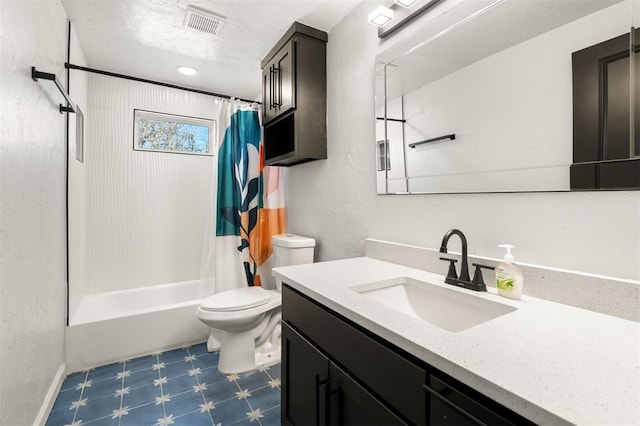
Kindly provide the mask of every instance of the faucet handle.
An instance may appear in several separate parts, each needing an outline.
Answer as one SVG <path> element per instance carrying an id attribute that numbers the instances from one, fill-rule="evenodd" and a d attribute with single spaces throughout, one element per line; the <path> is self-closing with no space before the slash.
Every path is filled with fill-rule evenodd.
<path id="1" fill-rule="evenodd" d="M 444 257 L 440 257 L 440 260 L 442 260 L 450 262 L 449 267 L 449 269 L 446 277 L 445 282 L 449 282 L 450 281 L 446 281 L 452 279 L 457 280 L 458 278 L 455 266 L 457 259 Z"/>
<path id="2" fill-rule="evenodd" d="M 474 290 L 481 291 L 487 291 L 486 285 L 484 281 L 481 269 L 495 270 L 495 267 L 490 266 L 476 263 L 471 264 L 476 268 L 473 276 L 472 283 Z"/>

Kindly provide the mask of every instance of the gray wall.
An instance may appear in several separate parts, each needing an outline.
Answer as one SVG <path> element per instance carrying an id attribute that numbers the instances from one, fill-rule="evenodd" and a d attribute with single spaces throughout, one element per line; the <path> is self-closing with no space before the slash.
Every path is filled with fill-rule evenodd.
<path id="1" fill-rule="evenodd" d="M 316 238 L 318 242 L 317 260 L 329 260 L 363 255 L 363 240 L 367 237 L 433 248 L 439 247 L 442 236 L 450 228 L 460 228 L 467 235 L 471 253 L 491 257 L 502 258 L 497 244 L 510 243 L 515 245 L 516 262 L 520 262 L 630 279 L 640 280 L 640 191 L 596 193 L 543 193 L 383 196 L 375 196 L 374 71 L 374 57 L 381 48 L 376 35 L 376 28 L 367 23 L 367 14 L 373 6 L 365 3 L 357 8 L 330 32 L 328 50 L 328 159 L 296 166 L 289 169 L 287 194 L 289 231 Z M 407 28 L 398 34 L 398 38 L 409 37 L 413 29 Z"/>
<path id="2" fill-rule="evenodd" d="M 66 309 L 65 290 L 65 115 L 59 114 L 58 105 L 63 99 L 51 82 L 34 82 L 30 75 L 32 65 L 44 71 L 56 73 L 63 82 L 66 45 L 66 17 L 60 2 L 48 1 L 1 1 L 0 6 L 0 316 L 0 425 L 32 425 L 47 392 L 64 361 L 64 333 Z"/>

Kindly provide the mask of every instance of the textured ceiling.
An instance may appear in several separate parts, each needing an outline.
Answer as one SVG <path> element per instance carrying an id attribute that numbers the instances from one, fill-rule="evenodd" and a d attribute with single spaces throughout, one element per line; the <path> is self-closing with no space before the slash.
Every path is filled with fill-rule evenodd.
<path id="1" fill-rule="evenodd" d="M 328 32 L 362 0 L 67 0 L 63 0 L 63 5 L 76 30 L 89 67 L 192 87 L 249 99 L 260 99 L 260 61 L 295 20 Z M 227 18 L 219 38 L 183 27 L 186 5 L 193 5 L 210 11 Z M 175 70 L 178 65 L 187 65 L 199 69 L 199 75 L 192 77 L 182 76 Z"/>

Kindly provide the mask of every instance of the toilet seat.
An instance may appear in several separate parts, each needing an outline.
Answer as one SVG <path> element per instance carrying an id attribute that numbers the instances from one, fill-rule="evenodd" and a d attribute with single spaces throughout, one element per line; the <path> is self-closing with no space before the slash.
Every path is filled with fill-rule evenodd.
<path id="1" fill-rule="evenodd" d="M 272 297 L 271 293 L 258 286 L 253 286 L 228 290 L 218 293 L 203 300 L 200 306 L 202 310 L 213 312 L 226 312 L 244 310 L 254 308 L 268 303 Z"/>

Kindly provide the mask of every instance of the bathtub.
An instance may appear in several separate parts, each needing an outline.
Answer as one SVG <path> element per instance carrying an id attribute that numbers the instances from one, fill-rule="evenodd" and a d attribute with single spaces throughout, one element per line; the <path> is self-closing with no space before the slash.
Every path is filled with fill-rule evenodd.
<path id="1" fill-rule="evenodd" d="M 142 355 L 174 348 L 206 340 L 210 330 L 196 318 L 196 310 L 201 301 L 198 297 L 199 280 L 120 291 L 95 294 L 85 296 L 70 321 L 66 331 L 66 347 L 67 373 L 74 372 Z"/>

